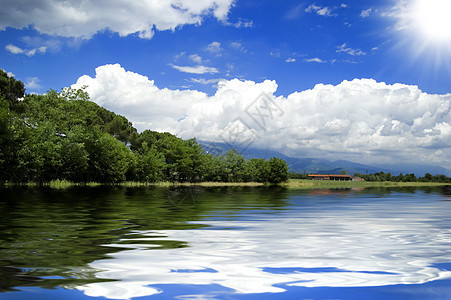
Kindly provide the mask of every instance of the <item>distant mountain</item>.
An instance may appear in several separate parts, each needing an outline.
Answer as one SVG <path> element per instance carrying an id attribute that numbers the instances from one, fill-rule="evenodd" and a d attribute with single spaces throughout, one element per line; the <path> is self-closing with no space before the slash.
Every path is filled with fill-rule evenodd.
<path id="1" fill-rule="evenodd" d="M 433 175 L 441 174 L 446 176 L 451 177 L 451 170 L 440 166 L 434 166 L 411 164 L 398 164 L 394 165 L 386 166 L 392 169 L 400 170 L 404 174 L 408 174 L 413 173 L 417 176 L 424 176 L 425 173 L 429 173 Z M 396 173 L 397 174 L 400 172 Z"/>
<path id="2" fill-rule="evenodd" d="M 249 148 L 244 151 L 237 150 L 241 152 L 246 159 L 255 158 L 261 158 L 268 159 L 272 157 L 276 157 L 284 159 L 289 164 L 290 170 L 299 173 L 339 174 L 344 170 L 348 174 L 352 175 L 356 173 L 367 174 L 376 173 L 382 171 L 386 173 L 391 172 L 394 176 L 400 173 L 407 174 L 413 173 L 417 176 L 422 176 L 429 171 L 432 175 L 441 174 L 451 177 L 451 170 L 438 166 L 416 165 L 399 164 L 393 165 L 367 165 L 344 160 L 330 161 L 325 159 L 313 158 L 297 158 L 289 157 L 279 152 L 275 151 L 262 149 Z M 227 144 L 221 143 L 210 143 L 198 141 L 204 148 L 211 153 L 224 155 L 230 148 Z"/>

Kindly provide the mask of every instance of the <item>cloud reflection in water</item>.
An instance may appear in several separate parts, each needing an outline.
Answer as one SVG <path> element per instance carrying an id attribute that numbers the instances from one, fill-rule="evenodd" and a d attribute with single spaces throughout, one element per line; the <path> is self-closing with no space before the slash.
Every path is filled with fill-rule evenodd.
<path id="1" fill-rule="evenodd" d="M 451 271 L 432 265 L 451 262 L 451 224 L 445 222 L 451 214 L 451 205 L 444 201 L 431 203 L 427 201 L 391 201 L 376 199 L 364 199 L 357 202 L 346 203 L 342 201 L 317 203 L 306 206 L 302 198 L 292 198 L 294 205 L 291 209 L 272 213 L 252 211 L 234 218 L 212 218 L 192 223 L 206 224 L 211 227 L 192 230 L 138 231 L 131 233 L 149 237 L 140 239 L 122 240 L 120 244 L 110 247 L 128 247 L 132 249 L 111 254 L 111 259 L 95 261 L 90 266 L 101 271 L 96 275 L 100 278 L 115 279 L 119 281 L 87 284 L 78 288 L 90 296 L 102 296 L 115 299 L 125 299 L 156 294 L 162 291 L 151 286 L 170 284 L 201 285 L 219 285 L 237 293 L 277 293 L 285 291 L 284 286 L 321 287 L 360 287 L 402 284 L 419 284 L 440 279 L 451 278 Z M 155 245 L 155 240 L 183 241 L 189 244 L 188 248 L 167 249 L 149 248 L 148 241 Z"/>

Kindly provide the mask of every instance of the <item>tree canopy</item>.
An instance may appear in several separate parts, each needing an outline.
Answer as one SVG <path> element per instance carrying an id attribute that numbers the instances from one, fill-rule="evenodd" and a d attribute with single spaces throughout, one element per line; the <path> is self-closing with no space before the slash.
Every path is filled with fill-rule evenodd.
<path id="1" fill-rule="evenodd" d="M 25 94 L 24 84 L 0 70 L 0 182 L 35 182 L 42 183 L 58 179 L 76 182 L 95 182 L 116 183 L 124 181 L 135 181 L 150 182 L 167 181 L 188 182 L 211 181 L 241 182 L 250 181 L 269 183 L 280 183 L 288 179 L 288 168 L 285 161 L 275 158 L 269 160 L 259 159 L 246 160 L 236 149 L 231 149 L 224 155 L 215 156 L 205 153 L 202 147 L 195 139 L 183 140 L 169 133 L 163 133 L 146 130 L 139 133 L 125 117 L 114 113 L 89 100 L 89 96 L 83 88 L 76 90 L 67 87 L 60 92 L 52 90 L 43 95 Z"/>

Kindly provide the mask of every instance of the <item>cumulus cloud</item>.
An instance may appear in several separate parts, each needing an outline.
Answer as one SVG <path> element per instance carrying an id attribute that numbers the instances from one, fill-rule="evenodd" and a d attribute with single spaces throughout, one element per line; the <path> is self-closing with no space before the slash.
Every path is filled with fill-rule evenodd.
<path id="1" fill-rule="evenodd" d="M 221 46 L 221 43 L 217 42 L 218 41 L 214 41 L 208 45 L 206 49 L 208 51 L 214 54 L 219 54 L 223 50 Z"/>
<path id="2" fill-rule="evenodd" d="M 321 16 L 335 16 L 337 15 L 332 13 L 333 8 L 327 7 L 328 6 L 323 7 L 315 5 L 316 4 L 310 4 L 305 10 L 305 12 L 309 13 L 314 12 Z"/>
<path id="3" fill-rule="evenodd" d="M 359 49 L 353 49 L 349 47 L 348 48 L 346 43 L 341 44 L 343 45 L 338 46 L 336 52 L 339 53 L 341 52 L 346 53 L 353 56 L 359 56 L 366 55 L 366 53 Z"/>
<path id="4" fill-rule="evenodd" d="M 114 1 L 102 0 L 71 1 L 53 0 L 41 0 L 37 1 L 23 0 L 7 0 L 2 2 L 2 9 L 0 13 L 0 30 L 10 27 L 20 29 L 25 28 L 31 25 L 41 33 L 66 37 L 89 38 L 98 32 L 107 29 L 117 33 L 121 36 L 136 34 L 142 38 L 151 38 L 156 30 L 174 30 L 178 27 L 189 24 L 200 24 L 205 16 L 212 15 L 220 21 L 226 21 L 228 13 L 234 2 L 233 0 L 204 0 L 200 1 L 186 0 L 168 0 L 154 1 L 150 0 L 136 1 L 118 0 Z"/>
<path id="5" fill-rule="evenodd" d="M 192 61 L 200 64 L 201 62 L 202 64 L 202 57 L 201 57 L 197 54 L 192 54 L 194 55 L 190 55 L 189 57 Z"/>
<path id="6" fill-rule="evenodd" d="M 372 8 L 368 8 L 370 9 L 362 10 L 360 16 L 360 17 L 365 18 L 369 17 L 372 11 Z"/>
<path id="7" fill-rule="evenodd" d="M 41 87 L 40 83 L 40 79 L 37 77 L 30 77 L 29 79 L 28 77 L 25 83 L 25 87 L 29 90 L 39 90 Z"/>
<path id="8" fill-rule="evenodd" d="M 46 53 L 48 47 L 42 46 L 38 48 L 30 49 L 28 50 L 20 48 L 12 44 L 9 44 L 5 46 L 5 49 L 9 52 L 16 55 L 19 54 L 23 54 L 30 57 L 35 55 L 37 53 L 43 54 Z"/>
<path id="9" fill-rule="evenodd" d="M 296 62 L 296 59 L 294 58 L 288 58 L 284 61 L 288 63 Z"/>
<path id="10" fill-rule="evenodd" d="M 325 63 L 327 62 L 322 59 L 315 57 L 316 58 L 305 59 L 306 62 L 312 62 L 321 63 Z"/>
<path id="11" fill-rule="evenodd" d="M 440 163 L 445 166 L 451 164 L 451 94 L 435 95 L 424 93 L 417 87 L 403 84 L 388 84 L 370 79 L 356 79 L 335 85 L 318 84 L 312 89 L 276 97 L 277 82 L 268 80 L 259 83 L 235 79 L 219 81 L 216 94 L 211 96 L 195 90 L 174 90 L 158 88 L 153 81 L 144 76 L 124 70 L 120 65 L 106 65 L 97 68 L 95 78 L 86 75 L 79 78 L 75 87 L 86 85 L 93 101 L 130 119 L 140 130 L 147 129 L 171 132 L 183 138 L 197 137 L 202 140 L 222 142 L 221 133 L 239 117 L 259 136 L 253 146 L 277 150 L 289 155 L 301 157 L 318 157 L 334 159 L 346 159 L 362 162 L 414 162 Z M 257 124 L 258 118 L 251 118 L 248 112 L 259 105 L 255 100 L 263 95 L 284 113 L 267 120 L 264 125 Z"/>
<path id="12" fill-rule="evenodd" d="M 171 64 L 168 64 L 172 67 L 177 70 L 181 72 L 195 74 L 203 74 L 208 73 L 212 74 L 220 72 L 215 68 L 213 67 L 208 67 L 200 65 L 198 66 L 179 66 Z"/>
<path id="13" fill-rule="evenodd" d="M 9 52 L 13 54 L 21 54 L 25 51 L 24 50 L 14 45 L 10 44 L 9 44 L 5 46 L 5 49 Z"/>

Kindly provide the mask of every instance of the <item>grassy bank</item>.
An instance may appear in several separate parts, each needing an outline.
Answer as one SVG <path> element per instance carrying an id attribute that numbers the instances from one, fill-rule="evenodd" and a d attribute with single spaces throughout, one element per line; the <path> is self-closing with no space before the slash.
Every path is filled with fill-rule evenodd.
<path id="1" fill-rule="evenodd" d="M 236 183 L 230 182 L 208 182 L 188 183 L 166 182 L 149 183 L 143 182 L 125 182 L 114 184 L 105 184 L 93 182 L 83 183 L 77 183 L 64 180 L 55 180 L 50 182 L 41 184 L 32 182 L 26 183 L 5 183 L 4 186 L 20 186 L 35 187 L 42 186 L 57 189 L 62 189 L 77 186 L 84 186 L 88 187 L 103 186 L 141 187 L 150 186 L 163 187 L 186 186 L 217 187 L 237 186 L 248 187 L 266 186 L 262 183 L 252 182 L 240 182 Z M 295 179 L 290 179 L 289 181 L 278 185 L 280 186 L 292 189 L 328 188 L 365 187 L 407 187 L 436 186 L 451 185 L 450 183 L 422 182 L 363 182 L 341 181 L 317 180 Z"/>
<path id="2" fill-rule="evenodd" d="M 288 188 L 335 188 L 358 187 L 407 187 L 436 186 L 451 185 L 450 183 L 424 182 L 392 182 L 388 181 L 382 182 L 364 182 L 342 181 L 316 180 L 295 179 L 289 179 L 291 180 L 281 185 Z"/>
<path id="3" fill-rule="evenodd" d="M 264 186 L 264 183 L 252 182 L 242 182 L 238 183 L 228 182 L 203 182 L 193 183 L 185 182 L 187 183 L 171 182 L 158 182 L 154 183 L 144 182 L 133 182 L 109 183 L 111 184 L 105 183 L 90 182 L 86 183 L 78 183 L 65 180 L 55 180 L 45 183 L 28 182 L 26 183 L 3 183 L 3 186 L 10 187 L 15 186 L 38 187 L 48 187 L 56 189 L 61 189 L 79 186 L 87 187 L 106 186 L 136 187 L 154 186 L 159 187 L 189 186 L 214 187 L 241 186 L 247 186 L 251 187 Z"/>

